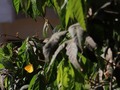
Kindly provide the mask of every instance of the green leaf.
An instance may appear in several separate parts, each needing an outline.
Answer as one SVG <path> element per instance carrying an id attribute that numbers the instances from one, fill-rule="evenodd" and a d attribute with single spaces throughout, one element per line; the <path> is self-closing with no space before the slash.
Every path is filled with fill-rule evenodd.
<path id="1" fill-rule="evenodd" d="M 74 6 L 75 6 L 74 9 L 74 13 L 75 17 L 80 24 L 81 27 L 85 30 L 86 30 L 85 17 L 84 18 L 83 6 L 82 8 L 83 4 L 82 6 L 82 0 L 75 0 L 74 3 L 75 1 Z"/>
<path id="2" fill-rule="evenodd" d="M 3 47 L 3 52 L 4 50 L 5 55 L 11 56 L 12 58 L 13 52 L 13 47 L 12 43 L 8 43 L 7 45 Z"/>
<path id="3" fill-rule="evenodd" d="M 53 0 L 54 6 L 59 16 L 60 14 L 61 16 L 61 9 L 58 3 L 58 0 Z"/>
<path id="4" fill-rule="evenodd" d="M 23 43 L 18 52 L 18 60 L 19 58 L 17 65 L 19 66 L 17 67 L 23 68 L 23 64 L 25 63 L 28 64 L 30 60 L 30 51 L 29 50 L 31 49 L 29 44 L 28 41 L 30 39 L 27 38 Z M 32 53 L 32 52 L 31 51 L 31 53 Z"/>
<path id="5" fill-rule="evenodd" d="M 0 69 L 1 69 L 5 68 L 3 64 L 0 63 Z"/>
<path id="6" fill-rule="evenodd" d="M 53 7 L 56 11 L 58 15 L 61 22 L 61 24 L 64 28 L 65 26 L 65 12 L 66 14 L 65 5 L 63 8 L 64 1 L 66 0 L 51 0 L 54 6 Z"/>
<path id="7" fill-rule="evenodd" d="M 84 89 L 83 88 L 83 84 L 81 83 L 75 82 L 75 85 L 74 90 L 86 90 Z"/>
<path id="8" fill-rule="evenodd" d="M 85 30 L 86 30 L 86 26 L 84 14 L 83 9 L 82 5 L 83 7 L 82 2 L 81 0 L 76 0 L 72 1 L 74 0 L 69 0 L 67 5 L 66 8 L 66 13 L 65 17 L 66 17 L 65 21 L 66 25 L 67 26 L 70 18 L 74 20 L 75 19 L 79 22 L 81 27 Z"/>
<path id="9" fill-rule="evenodd" d="M 23 45 L 19 48 L 18 52 L 18 56 L 19 55 L 25 52 L 27 41 L 26 43 L 26 39 L 22 44 Z"/>
<path id="10" fill-rule="evenodd" d="M 21 0 L 21 6 L 26 13 L 29 8 L 30 6 L 30 0 Z"/>
<path id="11" fill-rule="evenodd" d="M 43 16 L 45 15 L 45 10 L 46 6 L 49 2 L 48 1 L 50 0 L 37 0 L 36 2 L 38 10 L 40 11 L 40 15 Z"/>
<path id="12" fill-rule="evenodd" d="M 66 13 L 65 20 L 66 27 L 67 26 L 70 18 L 74 18 L 72 11 L 73 13 L 73 9 L 72 0 L 69 0 L 67 4 L 66 11 L 67 9 Z"/>
<path id="13" fill-rule="evenodd" d="M 35 18 L 40 15 L 40 11 L 38 9 L 36 1 L 37 2 L 36 0 L 31 0 L 32 6 L 33 18 Z"/>
<path id="14" fill-rule="evenodd" d="M 13 50 L 12 52 L 13 48 L 11 43 L 6 44 L 8 45 L 4 45 L 2 49 L 3 51 L 4 56 L 12 56 L 13 54 Z"/>
<path id="15" fill-rule="evenodd" d="M 6 85 L 4 85 L 7 90 L 8 88 L 8 77 L 5 77 L 4 84 Z"/>
<path id="16" fill-rule="evenodd" d="M 2 63 L 6 69 L 13 70 L 14 70 L 14 68 L 13 63 L 9 60 L 4 59 L 2 62 Z"/>
<path id="17" fill-rule="evenodd" d="M 80 57 L 84 65 L 85 63 L 86 65 L 87 60 L 85 56 L 84 56 L 80 53 L 78 53 L 79 59 Z"/>
<path id="18" fill-rule="evenodd" d="M 22 44 L 23 45 L 19 48 L 18 53 L 18 58 L 17 65 L 19 68 L 23 68 L 23 66 L 24 62 L 29 60 L 29 54 L 27 50 L 28 50 L 28 43 L 27 43 L 29 39 L 28 37 Z"/>
<path id="19" fill-rule="evenodd" d="M 63 59 L 60 63 L 58 67 L 57 76 L 57 85 L 59 89 L 60 90 L 72 90 L 74 86 L 75 75 L 74 70 L 70 62 L 68 61 Z"/>
<path id="20" fill-rule="evenodd" d="M 32 90 L 33 86 L 35 83 L 37 77 L 37 73 L 36 75 L 34 75 L 30 82 L 28 90 Z"/>
<path id="21" fill-rule="evenodd" d="M 20 5 L 20 1 L 22 0 L 13 0 L 13 4 L 17 13 L 19 12 Z"/>
<path id="22" fill-rule="evenodd" d="M 43 79 L 45 79 L 41 74 L 38 74 L 34 75 L 30 82 L 30 84 L 28 90 L 45 90 L 45 80 Z"/>

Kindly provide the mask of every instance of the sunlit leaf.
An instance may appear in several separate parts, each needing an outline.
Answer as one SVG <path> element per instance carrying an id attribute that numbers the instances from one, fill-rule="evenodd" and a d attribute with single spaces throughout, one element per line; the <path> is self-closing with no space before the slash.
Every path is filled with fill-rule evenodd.
<path id="1" fill-rule="evenodd" d="M 81 83 L 75 82 L 75 85 L 74 90 L 78 90 L 79 87 L 79 90 L 87 90 L 83 88 L 83 84 Z"/>
<path id="2" fill-rule="evenodd" d="M 78 23 L 71 25 L 68 29 L 68 30 L 72 38 L 77 37 L 77 43 L 78 47 L 81 49 L 82 52 L 82 43 L 83 39 L 84 35 L 83 37 L 84 31 L 81 27 L 79 23 Z"/>
<path id="3" fill-rule="evenodd" d="M 1 69 L 5 68 L 3 64 L 0 63 L 0 69 Z"/>
<path id="4" fill-rule="evenodd" d="M 66 25 L 67 26 L 70 18 L 74 18 L 73 13 L 73 5 L 72 0 L 69 0 L 69 2 L 67 2 L 66 10 L 67 10 L 66 14 L 65 18 L 66 17 L 65 21 Z"/>
<path id="5" fill-rule="evenodd" d="M 78 49 L 76 43 L 76 38 L 75 38 L 71 40 L 70 40 L 66 47 L 66 51 L 67 49 L 66 54 L 67 54 L 70 61 L 73 65 L 78 71 L 81 71 L 83 69 L 79 66 L 81 65 L 79 64 L 77 59 Z"/>
<path id="6" fill-rule="evenodd" d="M 74 71 L 70 62 L 65 60 L 62 60 L 59 65 L 58 67 L 57 76 L 57 85 L 59 89 L 60 90 L 69 90 L 73 89 L 74 85 L 75 75 Z"/>
<path id="7" fill-rule="evenodd" d="M 65 17 L 66 26 L 67 26 L 70 18 L 73 19 L 75 18 L 80 24 L 81 27 L 85 30 L 86 30 L 86 23 L 85 25 L 86 21 L 85 23 L 85 18 L 83 10 L 83 6 L 82 3 L 83 5 L 82 0 L 76 0 L 72 1 L 74 0 L 69 0 L 67 5 L 66 8 L 66 19 Z"/>

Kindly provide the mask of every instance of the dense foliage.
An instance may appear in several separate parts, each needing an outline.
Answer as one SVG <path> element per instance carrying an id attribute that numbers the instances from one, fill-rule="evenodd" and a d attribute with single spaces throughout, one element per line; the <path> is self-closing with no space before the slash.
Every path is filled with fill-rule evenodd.
<path id="1" fill-rule="evenodd" d="M 28 16 L 30 16 L 35 19 L 39 16 L 45 18 L 45 24 L 43 30 L 46 34 L 46 32 L 49 27 L 50 23 L 46 22 L 45 13 L 45 8 L 48 7 L 53 8 L 58 15 L 61 21 L 59 28 L 54 27 L 53 31 L 53 35 L 49 39 L 41 40 L 36 37 L 29 37 L 25 39 L 20 47 L 15 45 L 14 43 L 8 43 L 1 46 L 0 51 L 0 82 L 1 90 L 5 89 L 10 90 L 24 90 L 25 88 L 29 90 L 91 90 L 89 89 L 98 90 L 107 90 L 120 89 L 120 33 L 119 29 L 120 27 L 119 23 L 120 11 L 120 4 L 119 0 L 98 0 L 100 1 L 92 0 L 13 0 L 13 4 L 18 14 L 21 11 L 25 13 Z"/>

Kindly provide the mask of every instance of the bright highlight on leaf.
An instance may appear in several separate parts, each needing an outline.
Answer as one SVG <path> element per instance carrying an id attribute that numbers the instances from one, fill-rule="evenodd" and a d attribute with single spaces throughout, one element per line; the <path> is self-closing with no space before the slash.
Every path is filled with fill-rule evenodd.
<path id="1" fill-rule="evenodd" d="M 23 68 L 29 73 L 31 73 L 35 70 L 34 69 L 32 64 L 29 64 Z"/>

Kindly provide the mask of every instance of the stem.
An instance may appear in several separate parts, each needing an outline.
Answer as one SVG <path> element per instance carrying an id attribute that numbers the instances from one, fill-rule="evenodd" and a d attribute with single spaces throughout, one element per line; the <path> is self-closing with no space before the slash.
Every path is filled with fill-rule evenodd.
<path id="1" fill-rule="evenodd" d="M 28 89 L 29 85 L 24 85 L 19 89 L 22 90 Z"/>
<path id="2" fill-rule="evenodd" d="M 1 37 L 5 37 L 8 36 L 13 37 L 18 39 L 23 40 L 23 39 L 17 36 L 10 35 L 6 34 L 0 34 Z"/>

